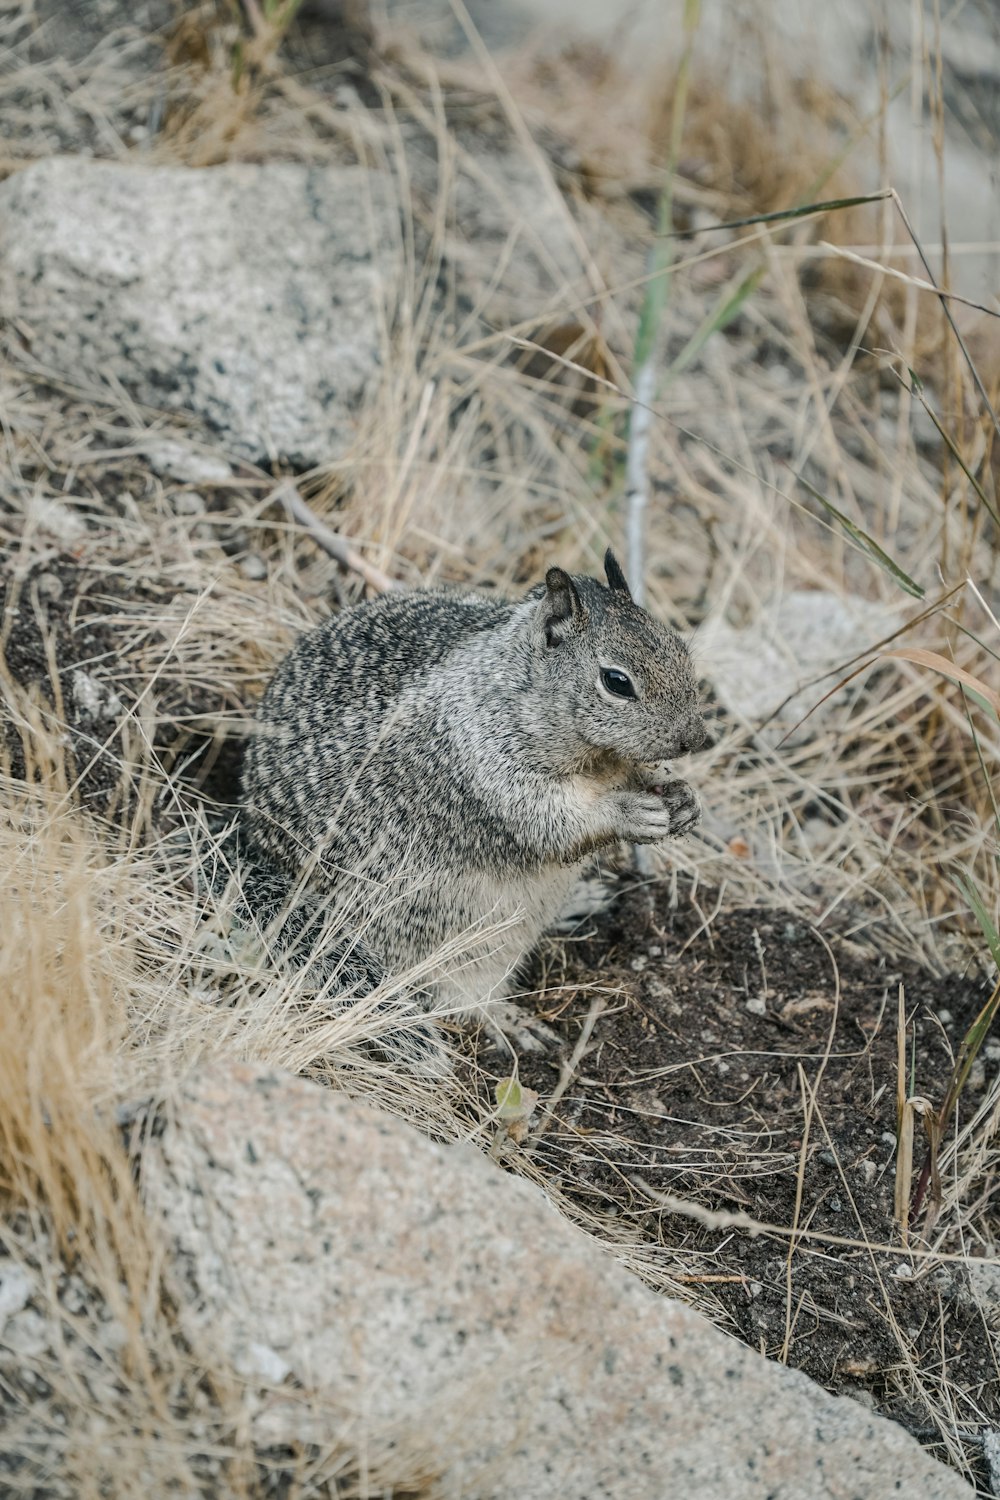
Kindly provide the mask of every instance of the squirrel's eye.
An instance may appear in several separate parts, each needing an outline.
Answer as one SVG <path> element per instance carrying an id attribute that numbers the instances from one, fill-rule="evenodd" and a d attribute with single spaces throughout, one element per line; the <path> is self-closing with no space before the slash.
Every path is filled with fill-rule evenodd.
<path id="1" fill-rule="evenodd" d="M 620 670 L 612 668 L 601 668 L 601 681 L 606 690 L 618 697 L 629 699 L 634 699 L 636 695 L 633 685 L 627 674 Z"/>

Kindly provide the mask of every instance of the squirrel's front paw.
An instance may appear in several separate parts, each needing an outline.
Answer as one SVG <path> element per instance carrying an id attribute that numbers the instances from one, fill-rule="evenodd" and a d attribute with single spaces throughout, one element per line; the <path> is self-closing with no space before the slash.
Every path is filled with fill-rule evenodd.
<path id="1" fill-rule="evenodd" d="M 676 779 L 667 783 L 663 788 L 662 799 L 670 813 L 671 821 L 671 836 L 682 836 L 697 826 L 701 818 L 701 807 L 696 794 L 690 784 L 680 779 Z"/>
<path id="2" fill-rule="evenodd" d="M 700 807 L 694 791 L 685 781 L 675 779 L 656 791 L 629 792 L 622 795 L 622 819 L 618 834 L 624 841 L 641 844 L 655 842 L 664 838 L 680 836 L 690 831 L 700 819 Z"/>

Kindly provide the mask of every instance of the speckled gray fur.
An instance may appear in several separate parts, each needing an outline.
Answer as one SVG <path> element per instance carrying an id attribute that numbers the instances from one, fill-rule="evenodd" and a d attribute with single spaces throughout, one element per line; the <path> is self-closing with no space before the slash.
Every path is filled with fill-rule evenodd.
<path id="1" fill-rule="evenodd" d="M 330 955 L 343 954 L 345 933 L 361 937 L 367 973 L 396 975 L 421 964 L 426 996 L 445 1014 L 475 1010 L 501 998 L 517 965 L 555 919 L 587 858 L 617 841 L 650 842 L 688 831 L 699 817 L 695 796 L 663 763 L 699 745 L 705 737 L 693 674 L 683 641 L 634 604 L 611 553 L 605 561 L 610 586 L 554 568 L 521 600 L 434 590 L 386 595 L 342 613 L 301 638 L 279 667 L 261 705 L 245 764 L 241 840 L 249 866 L 323 904 L 329 919 Z M 602 684 L 602 667 L 626 672 L 636 697 L 618 698 Z"/>

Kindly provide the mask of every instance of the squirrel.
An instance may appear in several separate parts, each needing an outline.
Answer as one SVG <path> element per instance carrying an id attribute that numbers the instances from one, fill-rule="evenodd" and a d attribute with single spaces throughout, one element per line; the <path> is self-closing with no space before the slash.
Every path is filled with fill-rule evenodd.
<path id="1" fill-rule="evenodd" d="M 439 589 L 387 593 L 343 611 L 301 637 L 278 667 L 263 698 L 245 756 L 239 833 L 242 855 L 276 911 L 276 890 L 304 908 L 289 930 L 322 950 L 324 924 L 335 929 L 327 955 L 341 986 L 369 991 L 383 980 L 420 968 L 420 1006 L 451 1015 L 500 1008 L 519 966 L 559 914 L 582 870 L 597 852 L 623 841 L 642 845 L 687 833 L 700 818 L 696 795 L 665 763 L 702 745 L 706 733 L 689 655 L 681 638 L 637 605 L 611 549 L 605 555 L 606 584 L 553 567 L 521 600 Z M 419 1070 L 440 1045 L 432 1024 L 420 1023 L 383 1048 Z"/>

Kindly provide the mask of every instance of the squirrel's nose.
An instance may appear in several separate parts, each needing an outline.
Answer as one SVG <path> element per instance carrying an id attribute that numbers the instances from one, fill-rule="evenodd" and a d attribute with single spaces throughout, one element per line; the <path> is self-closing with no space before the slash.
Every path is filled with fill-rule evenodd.
<path id="1" fill-rule="evenodd" d="M 682 755 L 692 753 L 701 748 L 707 740 L 707 729 L 700 714 L 694 714 L 679 727 L 673 742 L 672 755 Z"/>

